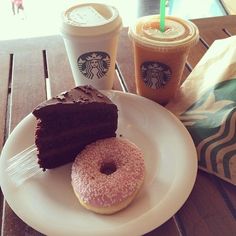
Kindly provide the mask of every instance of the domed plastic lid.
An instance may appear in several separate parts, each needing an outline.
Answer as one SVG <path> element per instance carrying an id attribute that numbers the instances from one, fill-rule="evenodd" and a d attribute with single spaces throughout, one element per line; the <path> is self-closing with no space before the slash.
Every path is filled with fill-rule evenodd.
<path id="1" fill-rule="evenodd" d="M 109 5 L 94 3 L 90 3 L 86 4 L 81 4 L 73 6 L 64 11 L 62 15 L 62 21 L 61 32 L 68 35 L 75 36 L 93 36 L 110 33 L 114 31 L 119 31 L 122 25 L 122 21 L 119 15 L 118 10 L 114 7 Z"/>
<path id="2" fill-rule="evenodd" d="M 198 41 L 199 37 L 199 33 L 198 29 L 195 24 L 189 21 L 179 18 L 171 16 L 167 16 L 165 22 L 165 31 L 163 32 L 160 31 L 160 15 L 152 15 L 150 16 L 146 16 L 138 19 L 134 26 L 130 27 L 129 32 L 129 36 L 137 43 L 146 47 L 152 48 L 156 50 L 175 50 L 182 49 L 186 47 L 189 47 L 193 45 Z"/>

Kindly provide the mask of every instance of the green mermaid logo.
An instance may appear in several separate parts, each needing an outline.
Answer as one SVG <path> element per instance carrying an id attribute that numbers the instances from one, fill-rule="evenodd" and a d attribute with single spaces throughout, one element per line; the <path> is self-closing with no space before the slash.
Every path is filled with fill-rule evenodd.
<path id="1" fill-rule="evenodd" d="M 110 65 L 110 56 L 105 52 L 98 51 L 96 52 L 92 52 L 86 53 L 80 56 L 77 61 L 78 67 L 81 73 L 88 79 L 102 79 L 107 73 L 109 69 Z"/>

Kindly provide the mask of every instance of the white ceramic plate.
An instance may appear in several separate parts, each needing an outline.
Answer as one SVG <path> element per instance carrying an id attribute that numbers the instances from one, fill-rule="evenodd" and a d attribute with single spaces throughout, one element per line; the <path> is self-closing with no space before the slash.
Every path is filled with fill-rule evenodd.
<path id="1" fill-rule="evenodd" d="M 70 172 L 71 164 L 43 173 L 30 179 L 18 187 L 13 183 L 6 172 L 7 160 L 34 142 L 35 119 L 31 113 L 23 119 L 10 135 L 2 151 L 0 162 L 0 181 L 2 190 L 9 205 L 20 218 L 35 229 L 47 235 L 63 236 L 84 235 L 98 236 L 123 235 L 141 235 L 154 229 L 162 224 L 175 214 L 184 203 L 192 190 L 195 181 L 197 170 L 197 158 L 194 145 L 190 136 L 182 124 L 170 113 L 166 109 L 147 99 L 132 94 L 110 91 L 105 93 L 118 106 L 119 112 L 118 135 L 122 135 L 137 144 L 142 150 L 145 157 L 146 175 L 145 182 L 140 192 L 129 207 L 114 215 L 106 216 L 93 213 L 83 208 L 76 199 L 70 183 Z"/>

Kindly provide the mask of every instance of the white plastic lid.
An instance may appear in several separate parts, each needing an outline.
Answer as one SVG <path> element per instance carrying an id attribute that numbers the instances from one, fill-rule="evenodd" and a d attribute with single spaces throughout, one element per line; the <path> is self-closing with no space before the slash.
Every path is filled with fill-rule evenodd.
<path id="1" fill-rule="evenodd" d="M 165 31 L 163 32 L 160 31 L 160 15 L 149 15 L 151 16 L 140 17 L 137 21 L 133 26 L 129 28 L 129 36 L 137 43 L 146 47 L 149 47 L 153 49 L 161 51 L 182 49 L 188 47 L 190 47 L 197 43 L 199 39 L 199 32 L 197 26 L 191 22 L 183 19 L 171 16 L 166 16 L 165 23 Z"/>
<path id="2" fill-rule="evenodd" d="M 115 7 L 108 5 L 96 3 L 88 3 L 86 4 L 81 4 L 73 6 L 64 11 L 62 15 L 62 23 L 61 30 L 62 34 L 67 34 L 73 36 L 87 37 L 88 36 L 94 36 L 103 34 L 107 34 L 111 32 L 118 31 L 121 29 L 122 23 L 121 17 L 119 15 L 118 11 Z"/>

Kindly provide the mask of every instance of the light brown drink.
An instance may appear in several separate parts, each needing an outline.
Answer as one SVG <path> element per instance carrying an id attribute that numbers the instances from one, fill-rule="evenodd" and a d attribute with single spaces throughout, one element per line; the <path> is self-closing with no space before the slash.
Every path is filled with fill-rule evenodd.
<path id="1" fill-rule="evenodd" d="M 153 100 L 163 105 L 167 104 L 171 98 L 173 98 L 179 86 L 190 47 L 196 44 L 199 37 L 199 33 L 197 27 L 192 22 L 168 15 L 165 22 L 166 24 L 164 33 L 160 31 L 160 19 L 159 15 L 152 15 L 139 18 L 134 26 L 130 27 L 129 31 L 129 35 L 133 42 L 134 50 L 135 74 L 137 94 L 138 94 Z"/>

